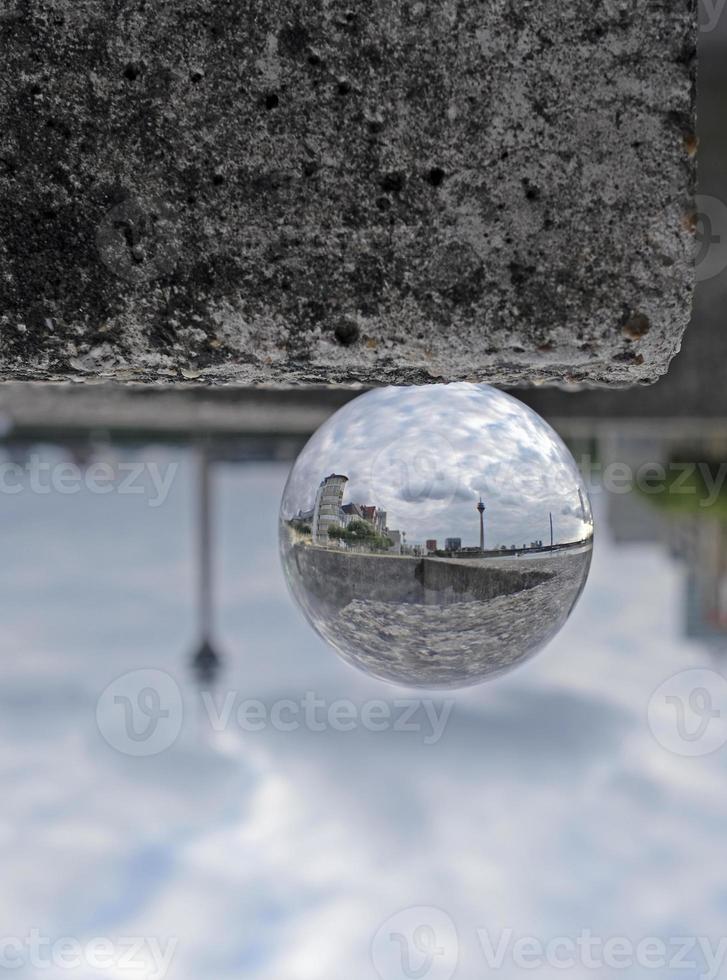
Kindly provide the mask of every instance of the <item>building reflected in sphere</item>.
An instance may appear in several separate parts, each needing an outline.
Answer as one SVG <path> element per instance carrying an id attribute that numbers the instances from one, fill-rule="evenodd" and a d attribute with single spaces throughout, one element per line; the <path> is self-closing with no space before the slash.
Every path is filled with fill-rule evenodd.
<path id="1" fill-rule="evenodd" d="M 591 559 L 593 524 L 586 488 L 569 450 L 545 422 L 518 401 L 488 385 L 460 384 L 372 390 L 346 405 L 320 427 L 297 458 L 284 491 L 280 515 L 280 545 L 283 564 L 291 592 L 314 627 L 348 663 L 386 681 L 422 688 L 456 688 L 475 684 L 510 669 L 535 653 L 558 632 L 573 608 L 585 584 Z"/>

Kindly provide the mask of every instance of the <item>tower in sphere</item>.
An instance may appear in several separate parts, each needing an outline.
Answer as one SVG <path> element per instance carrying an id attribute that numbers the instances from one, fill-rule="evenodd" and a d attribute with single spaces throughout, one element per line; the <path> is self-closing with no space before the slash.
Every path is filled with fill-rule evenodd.
<path id="1" fill-rule="evenodd" d="M 476 509 L 478 510 L 480 523 L 480 543 L 479 547 L 481 552 L 484 552 L 484 518 L 485 506 L 480 496 L 480 499 Z"/>

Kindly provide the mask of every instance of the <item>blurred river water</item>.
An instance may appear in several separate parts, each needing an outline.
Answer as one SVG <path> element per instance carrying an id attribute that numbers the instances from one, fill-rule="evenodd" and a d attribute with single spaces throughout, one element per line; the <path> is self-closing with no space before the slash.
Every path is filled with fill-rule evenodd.
<path id="1" fill-rule="evenodd" d="M 535 975 L 551 976 L 547 950 L 589 934 L 601 943 L 604 976 L 615 970 L 602 946 L 620 936 L 632 958 L 619 976 L 652 976 L 638 944 L 663 943 L 667 967 L 677 937 L 694 937 L 687 976 L 706 976 L 724 933 L 727 892 L 724 879 L 727 759 L 727 426 L 712 425 L 709 434 L 675 439 L 665 427 L 614 425 L 565 437 L 591 482 L 597 536 L 589 583 L 569 622 L 542 653 L 510 675 L 475 689 L 443 694 L 386 686 L 344 665 L 309 628 L 287 594 L 277 550 L 277 513 L 293 451 L 239 449 L 219 440 L 209 452 L 213 669 L 200 675 L 191 662 L 198 648 L 198 448 L 181 442 L 93 437 L 63 445 L 39 437 L 4 444 L 0 511 L 3 683 L 0 689 L 0 737 L 3 954 L 17 977 L 69 976 L 56 947 L 77 952 L 77 976 L 322 980 L 452 976 L 472 980 L 486 973 L 488 941 L 504 950 L 499 977 L 532 976 L 515 944 L 523 936 L 541 943 L 543 963 Z M 94 966 L 98 938 L 110 944 L 105 970 Z M 576 955 L 568 976 L 593 976 L 582 955 Z"/>

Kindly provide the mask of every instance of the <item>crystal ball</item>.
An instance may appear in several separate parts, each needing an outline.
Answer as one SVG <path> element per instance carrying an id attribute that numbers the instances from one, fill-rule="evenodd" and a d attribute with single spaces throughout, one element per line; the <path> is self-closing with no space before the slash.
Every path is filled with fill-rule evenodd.
<path id="1" fill-rule="evenodd" d="M 342 407 L 313 434 L 292 467 L 282 498 L 279 527 L 281 558 L 291 593 L 310 623 L 346 662 L 382 680 L 410 687 L 444 689 L 473 685 L 498 675 L 525 661 L 551 640 L 567 620 L 585 585 L 592 555 L 593 521 L 587 490 L 571 453 L 551 427 L 516 399 L 486 384 L 460 383 L 417 387 L 390 387 L 371 390 Z"/>

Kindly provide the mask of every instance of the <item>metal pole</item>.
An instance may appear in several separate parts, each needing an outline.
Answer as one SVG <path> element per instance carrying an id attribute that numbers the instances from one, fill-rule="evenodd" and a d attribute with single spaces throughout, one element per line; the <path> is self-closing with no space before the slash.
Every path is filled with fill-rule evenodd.
<path id="1" fill-rule="evenodd" d="M 200 635 L 202 642 L 209 640 L 211 634 L 212 614 L 211 509 L 211 498 L 209 456 L 205 447 L 201 447 L 198 453 L 198 561 L 198 610 Z"/>
<path id="2" fill-rule="evenodd" d="M 553 522 L 552 511 L 549 515 L 550 521 L 550 547 L 552 550 L 554 545 L 553 526 Z"/>
<path id="3" fill-rule="evenodd" d="M 220 659 L 211 642 L 213 623 L 212 595 L 213 583 L 212 558 L 212 499 L 210 455 L 207 446 L 199 446 L 196 459 L 197 469 L 197 521 L 198 592 L 197 596 L 200 638 L 198 648 L 192 660 L 192 666 L 200 685 L 209 685 L 213 683 L 220 667 Z"/>

